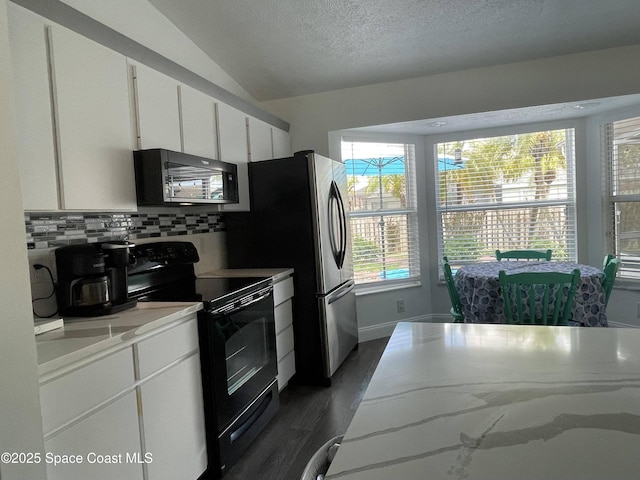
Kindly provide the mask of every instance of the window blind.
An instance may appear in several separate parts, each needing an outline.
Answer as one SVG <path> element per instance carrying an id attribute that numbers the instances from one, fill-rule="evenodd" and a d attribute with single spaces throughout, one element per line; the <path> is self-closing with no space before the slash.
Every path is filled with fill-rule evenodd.
<path id="1" fill-rule="evenodd" d="M 469 263 L 495 260 L 495 250 L 531 249 L 538 250 L 552 249 L 554 260 L 576 260 L 575 174 L 574 169 L 575 162 L 574 129 L 543 131 L 514 135 L 469 139 L 435 145 L 437 160 L 436 189 L 438 193 L 438 237 L 439 257 L 447 256 L 453 267 Z"/>
<path id="2" fill-rule="evenodd" d="M 342 140 L 342 160 L 346 167 L 348 179 L 351 237 L 352 241 L 356 284 L 379 282 L 398 282 L 419 278 L 420 270 L 415 168 L 415 145 L 399 143 L 382 143 Z"/>
<path id="3" fill-rule="evenodd" d="M 606 183 L 605 190 L 608 194 L 608 207 L 605 212 L 605 220 L 608 252 L 613 253 L 621 259 L 620 276 L 632 279 L 640 279 L 640 116 L 607 124 L 602 127 L 602 150 L 601 154 L 605 171 L 603 177 Z"/>

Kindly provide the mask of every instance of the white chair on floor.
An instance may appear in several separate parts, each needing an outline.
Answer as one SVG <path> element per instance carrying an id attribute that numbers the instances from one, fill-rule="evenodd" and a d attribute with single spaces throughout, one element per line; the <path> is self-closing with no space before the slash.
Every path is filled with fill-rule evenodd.
<path id="1" fill-rule="evenodd" d="M 342 442 L 343 436 L 336 436 L 325 443 L 316 451 L 307 464 L 303 472 L 300 480 L 323 480 L 326 473 L 334 457 L 337 450 Z"/>

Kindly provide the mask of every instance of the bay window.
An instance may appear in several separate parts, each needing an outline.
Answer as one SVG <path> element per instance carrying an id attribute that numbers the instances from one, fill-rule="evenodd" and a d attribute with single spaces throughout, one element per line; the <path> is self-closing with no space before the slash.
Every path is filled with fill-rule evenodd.
<path id="1" fill-rule="evenodd" d="M 604 125 L 602 131 L 602 155 L 606 181 L 605 189 L 607 193 L 608 205 L 606 212 L 607 253 L 612 253 L 621 259 L 621 266 L 619 272 L 620 277 L 636 280 L 640 279 L 640 116 L 615 122 Z"/>
<path id="2" fill-rule="evenodd" d="M 418 227 L 415 172 L 415 148 L 412 144 L 352 141 L 342 138 L 342 160 L 346 167 L 348 179 L 350 213 L 349 218 L 353 251 L 356 284 L 388 284 L 420 279 L 418 237 Z"/>
<path id="3" fill-rule="evenodd" d="M 437 168 L 435 189 L 437 193 L 438 257 L 447 256 L 454 267 L 468 263 L 495 260 L 495 250 L 530 249 L 540 250 L 553 249 L 553 260 L 576 261 L 576 216 L 574 138 L 574 129 L 563 129 L 484 138 L 464 139 L 436 144 Z"/>

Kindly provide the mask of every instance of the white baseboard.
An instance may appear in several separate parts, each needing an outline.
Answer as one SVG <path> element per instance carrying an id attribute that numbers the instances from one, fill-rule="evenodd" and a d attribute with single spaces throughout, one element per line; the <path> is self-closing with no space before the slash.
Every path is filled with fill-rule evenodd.
<path id="1" fill-rule="evenodd" d="M 399 320 L 371 326 L 359 328 L 358 333 L 359 337 L 358 338 L 359 343 L 382 338 L 390 337 L 395 327 L 398 322 L 417 322 L 440 323 L 445 323 L 453 321 L 450 315 L 429 314 Z"/>

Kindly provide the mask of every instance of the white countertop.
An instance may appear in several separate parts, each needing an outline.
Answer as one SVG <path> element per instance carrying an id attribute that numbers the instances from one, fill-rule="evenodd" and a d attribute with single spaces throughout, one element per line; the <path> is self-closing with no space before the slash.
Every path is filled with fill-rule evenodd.
<path id="1" fill-rule="evenodd" d="M 200 278 L 213 278 L 236 277 L 272 277 L 274 283 L 275 283 L 293 274 L 294 270 L 291 268 L 248 268 L 246 269 L 222 269 L 201 273 L 197 275 Z"/>
<path id="2" fill-rule="evenodd" d="M 41 377 L 53 371 L 83 360 L 93 355 L 132 343 L 152 331 L 175 321 L 184 316 L 202 309 L 202 303 L 190 302 L 140 302 L 133 308 L 111 315 L 95 317 L 65 319 L 63 328 L 44 333 L 35 337 L 38 361 L 38 372 Z"/>
<path id="3" fill-rule="evenodd" d="M 420 479 L 511 480 L 640 478 L 640 329 L 593 329 L 574 327 L 460 324 L 398 323 L 325 479 L 363 480 Z"/>

